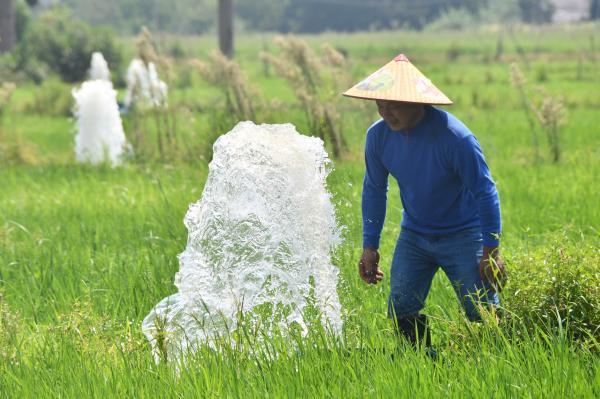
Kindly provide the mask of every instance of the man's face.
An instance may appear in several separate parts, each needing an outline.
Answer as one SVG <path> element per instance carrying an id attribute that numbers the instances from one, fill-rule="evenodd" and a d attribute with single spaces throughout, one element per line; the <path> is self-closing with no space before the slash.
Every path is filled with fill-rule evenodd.
<path id="1" fill-rule="evenodd" d="M 417 104 L 394 101 L 376 100 L 379 114 L 392 130 L 398 131 L 406 128 L 409 123 L 414 122 L 415 116 L 419 115 L 423 106 L 421 104 Z"/>

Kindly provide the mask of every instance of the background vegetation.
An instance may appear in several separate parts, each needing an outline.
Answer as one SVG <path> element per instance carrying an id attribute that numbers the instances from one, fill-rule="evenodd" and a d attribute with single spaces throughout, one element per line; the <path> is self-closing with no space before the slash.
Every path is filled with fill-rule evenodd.
<path id="1" fill-rule="evenodd" d="M 69 119 L 74 75 L 64 76 L 54 60 L 44 60 L 42 48 L 26 60 L 27 68 L 44 70 L 36 83 L 25 69 L 14 68 L 20 49 L 1 58 L 4 73 L 0 93 L 0 397 L 253 397 L 276 396 L 339 397 L 389 396 L 508 397 L 599 397 L 600 389 L 599 339 L 600 331 L 600 212 L 598 207 L 600 159 L 597 24 L 565 28 L 515 25 L 511 28 L 485 27 L 469 31 L 418 32 L 402 30 L 371 33 L 301 35 L 294 46 L 269 34 L 248 34 L 238 38 L 235 62 L 210 54 L 216 44 L 213 37 L 154 36 L 153 58 L 170 87 L 168 107 L 124 115 L 125 132 L 137 151 L 124 167 L 115 169 L 75 164 L 73 121 Z M 245 117 L 268 123 L 294 123 L 304 134 L 316 134 L 323 109 L 312 110 L 301 100 L 308 95 L 339 114 L 333 125 L 345 141 L 328 182 L 345 238 L 333 257 L 342 274 L 338 290 L 344 309 L 344 343 L 331 345 L 332 338 L 316 327 L 306 339 L 275 337 L 262 350 L 202 350 L 177 372 L 173 367 L 154 364 L 139 322 L 160 299 L 175 292 L 173 278 L 188 235 L 182 221 L 189 204 L 200 199 L 214 139 Z M 360 192 L 362 183 L 364 130 L 377 118 L 375 108 L 365 102 L 334 96 L 345 86 L 344 73 L 355 82 L 402 51 L 456 103 L 449 110 L 467 123 L 481 142 L 501 195 L 504 229 L 502 249 L 511 277 L 503 296 L 502 320 L 473 325 L 466 322 L 447 278 L 438 274 L 425 311 L 433 318 L 433 340 L 442 360 L 436 362 L 401 345 L 399 350 L 384 311 L 390 281 L 368 287 L 359 280 L 356 264 L 361 250 Z M 23 38 L 39 29 L 47 43 L 58 43 L 54 56 L 79 46 L 91 52 L 96 34 L 74 35 L 45 27 L 45 16 L 28 26 Z M 400 221 L 401 204 L 391 181 L 390 200 L 381 248 L 383 268 L 387 276 Z M 288 48 L 300 55 L 290 69 L 310 66 L 303 78 L 316 77 L 316 90 L 304 94 L 276 67 Z M 112 38 L 110 47 L 120 55 L 113 60 L 113 78 L 123 99 L 122 76 L 125 64 L 144 47 L 127 37 Z M 548 119 L 547 110 L 561 110 L 561 121 Z M 235 338 L 253 344 L 258 338 L 240 333 Z M 328 133 L 322 133 L 331 155 L 335 145 Z M 83 51 L 75 59 L 80 66 L 90 61 Z M 50 15 L 65 18 L 61 10 Z M 159 149 L 159 137 L 168 138 Z"/>
<path id="2" fill-rule="evenodd" d="M 556 11 L 562 7 L 570 7 L 569 2 L 553 0 L 380 0 L 234 0 L 238 28 L 243 30 L 305 33 L 309 32 L 373 30 L 395 28 L 426 28 L 437 19 L 460 13 L 469 24 L 523 22 L 540 24 L 551 21 Z M 97 26 L 110 26 L 122 34 L 137 34 L 144 24 L 154 31 L 178 34 L 202 34 L 216 29 L 216 10 L 218 0 L 180 0 L 169 3 L 158 0 L 105 0 L 101 2 L 90 0 L 29 0 L 28 3 L 39 3 L 36 12 L 45 7 L 60 5 L 68 6 L 78 18 Z M 577 0 L 570 3 L 586 2 L 582 19 L 598 19 L 598 0 Z M 23 5 L 26 0 L 11 0 Z"/>

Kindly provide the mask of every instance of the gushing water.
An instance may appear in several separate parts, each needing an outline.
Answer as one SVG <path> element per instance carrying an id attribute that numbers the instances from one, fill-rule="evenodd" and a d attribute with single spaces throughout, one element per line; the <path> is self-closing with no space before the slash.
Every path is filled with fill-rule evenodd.
<path id="1" fill-rule="evenodd" d="M 151 101 L 153 106 L 158 106 L 166 104 L 167 100 L 168 87 L 166 83 L 159 79 L 155 64 L 150 62 L 148 66 L 148 74 L 151 97 Z"/>
<path id="2" fill-rule="evenodd" d="M 251 122 L 241 122 L 229 133 L 220 137 L 214 145 L 214 157 L 209 167 L 209 173 L 201 200 L 190 206 L 184 221 L 189 233 L 187 247 L 179 256 L 180 268 L 174 279 L 179 292 L 162 300 L 143 321 L 141 328 L 152 344 L 156 358 L 164 350 L 169 358 L 175 358 L 202 343 L 213 345 L 216 336 L 222 337 L 236 328 L 239 312 L 250 314 L 263 308 L 280 309 L 270 316 L 270 322 L 282 331 L 291 325 L 299 326 L 305 333 L 307 329 L 303 315 L 312 291 L 323 324 L 338 334 L 342 328 L 341 309 L 337 293 L 338 269 L 331 264 L 330 252 L 340 241 L 332 203 L 324 182 L 332 166 L 320 139 L 300 135 L 291 124 L 258 126 Z"/>
<path id="3" fill-rule="evenodd" d="M 108 162 L 114 166 L 121 164 L 126 142 L 117 102 L 117 94 L 108 80 L 94 80 L 84 82 L 80 88 L 72 91 L 76 102 L 74 113 L 76 118 L 77 134 L 75 138 L 75 149 L 77 161 L 95 163 Z"/>
<path id="4" fill-rule="evenodd" d="M 126 107 L 130 107 L 134 103 L 140 99 L 149 98 L 150 94 L 148 72 L 143 61 L 140 59 L 133 59 L 130 64 L 127 70 L 126 77 L 127 89 L 124 101 Z"/>
<path id="5" fill-rule="evenodd" d="M 103 56 L 101 52 L 93 52 L 91 62 L 91 67 L 89 71 L 90 79 L 93 80 L 101 80 L 110 81 L 110 72 L 106 61 Z"/>
<path id="6" fill-rule="evenodd" d="M 128 68 L 126 76 L 127 89 L 124 101 L 125 106 L 129 108 L 134 104 L 141 104 L 145 106 L 155 107 L 163 105 L 167 102 L 168 87 L 166 83 L 159 79 L 155 64 L 151 62 L 147 65 L 140 59 L 133 59 Z"/>

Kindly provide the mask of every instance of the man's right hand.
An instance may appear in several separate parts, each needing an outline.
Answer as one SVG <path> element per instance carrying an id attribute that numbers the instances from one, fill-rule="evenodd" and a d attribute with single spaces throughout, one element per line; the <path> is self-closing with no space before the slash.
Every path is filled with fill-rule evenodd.
<path id="1" fill-rule="evenodd" d="M 368 246 L 367 248 L 364 248 L 363 253 L 359 262 L 359 274 L 363 281 L 369 284 L 376 284 L 383 279 L 383 273 L 378 267 L 380 256 L 377 250 Z"/>

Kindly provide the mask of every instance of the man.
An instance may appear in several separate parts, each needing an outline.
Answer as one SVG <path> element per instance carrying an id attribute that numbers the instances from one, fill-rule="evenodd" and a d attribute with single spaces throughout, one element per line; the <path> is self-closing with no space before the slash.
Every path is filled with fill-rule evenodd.
<path id="1" fill-rule="evenodd" d="M 415 345 L 420 342 L 429 347 L 430 339 L 426 316 L 419 313 L 424 306 L 435 273 L 440 266 L 452 283 L 468 318 L 473 321 L 480 320 L 479 306 L 495 306 L 499 304 L 498 293 L 504 281 L 504 265 L 499 254 L 499 240 L 501 229 L 500 206 L 498 194 L 479 144 L 467 127 L 451 114 L 433 106 L 453 103 L 401 54 L 382 68 L 343 94 L 364 99 L 375 100 L 381 119 L 367 130 L 365 154 L 366 170 L 363 184 L 362 203 L 363 227 L 363 252 L 359 264 L 360 277 L 367 283 L 377 284 L 384 276 L 378 266 L 379 258 L 378 248 L 385 216 L 389 173 L 398 181 L 403 208 L 403 217 L 391 267 L 391 290 L 388 302 L 388 316 L 394 321 L 398 333 Z"/>

